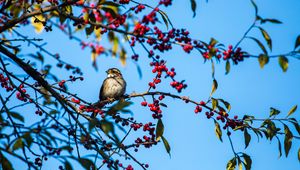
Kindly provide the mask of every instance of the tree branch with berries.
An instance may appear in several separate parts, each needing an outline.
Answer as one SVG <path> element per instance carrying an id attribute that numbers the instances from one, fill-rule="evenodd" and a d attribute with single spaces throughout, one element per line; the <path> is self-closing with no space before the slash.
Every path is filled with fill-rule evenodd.
<path id="1" fill-rule="evenodd" d="M 272 54 L 273 42 L 270 35 L 263 26 L 267 24 L 282 24 L 280 20 L 261 17 L 256 3 L 251 0 L 255 16 L 249 27 L 235 45 L 226 45 L 212 37 L 208 42 L 195 37 L 188 29 L 177 28 L 165 11 L 177 2 L 170 0 L 160 0 L 147 3 L 131 0 L 96 1 L 72 0 L 22 1 L 14 0 L 0 2 L 0 30 L 1 34 L 0 47 L 0 81 L 1 85 L 0 136 L 0 158 L 2 169 L 17 169 L 14 159 L 20 161 L 29 169 L 42 169 L 49 159 L 57 161 L 59 169 L 75 169 L 74 162 L 78 163 L 85 169 L 151 169 L 151 165 L 144 160 L 139 159 L 139 151 L 152 148 L 158 145 L 163 145 L 167 153 L 171 155 L 170 139 L 165 134 L 164 114 L 172 103 L 165 102 L 168 97 L 181 101 L 191 107 L 197 115 L 204 117 L 214 125 L 214 132 L 222 143 L 225 135 L 230 143 L 228 147 L 233 153 L 226 166 L 226 170 L 243 169 L 251 169 L 253 163 L 249 154 L 236 148 L 232 135 L 236 134 L 243 138 L 245 147 L 249 147 L 252 136 L 278 142 L 279 157 L 289 155 L 292 145 L 300 139 L 300 130 L 299 121 L 296 116 L 297 105 L 293 106 L 286 115 L 276 108 L 271 107 L 268 117 L 261 117 L 245 114 L 241 116 L 230 113 L 232 105 L 224 98 L 215 97 L 215 93 L 219 88 L 215 68 L 216 64 L 224 65 L 226 74 L 230 73 L 232 66 L 243 62 L 247 63 L 250 58 L 257 58 L 261 69 L 273 58 L 278 58 L 279 65 L 283 72 L 287 71 L 290 58 L 300 59 L 300 36 L 297 37 L 293 50 L 280 54 Z M 99 71 L 99 58 L 110 56 L 118 58 L 123 66 L 132 61 L 136 67 L 140 78 L 143 72 L 152 70 L 151 77 L 147 77 L 144 91 L 140 92 L 128 91 L 120 98 L 95 101 L 82 96 L 72 89 L 72 86 L 81 85 L 88 75 L 84 75 L 84 69 L 71 63 L 69 59 L 53 49 L 49 48 L 43 38 L 36 38 L 22 29 L 31 29 L 38 33 L 50 34 L 54 32 L 73 42 L 77 43 L 77 47 L 90 52 L 93 67 Z M 180 95 L 188 88 L 188 82 L 179 78 L 180 73 L 172 65 L 167 56 L 169 52 L 178 48 L 186 54 L 197 53 L 206 64 L 211 64 L 212 87 L 207 100 Z M 134 104 L 146 109 L 152 115 L 146 122 L 136 118 Z M 249 40 L 253 41 L 262 51 L 256 54 L 248 52 L 240 45 Z M 196 15 L 197 4 L 196 0 L 190 0 L 192 13 Z M 147 60 L 148 66 L 142 67 L 141 58 Z M 252 31 L 259 31 L 260 37 L 251 36 Z M 300 149 L 298 149 L 298 159 L 300 160 Z M 96 116 L 91 118 L 91 113 Z"/>

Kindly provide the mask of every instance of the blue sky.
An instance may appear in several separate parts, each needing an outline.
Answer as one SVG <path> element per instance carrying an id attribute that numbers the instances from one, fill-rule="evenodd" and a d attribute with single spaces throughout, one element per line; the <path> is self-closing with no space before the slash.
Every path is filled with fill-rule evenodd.
<path id="1" fill-rule="evenodd" d="M 214 125 L 212 120 L 207 120 L 203 114 L 194 115 L 194 106 L 168 98 L 163 102 L 169 105 L 164 111 L 163 121 L 165 126 L 165 131 L 164 135 L 168 140 L 171 146 L 171 157 L 166 153 L 162 143 L 150 149 L 140 149 L 136 156 L 142 162 L 148 162 L 151 169 L 177 170 L 188 169 L 210 169 L 214 170 L 225 169 L 227 161 L 233 157 L 228 139 L 224 136 L 223 144 L 218 140 L 214 132 Z M 289 57 L 289 70 L 284 74 L 278 64 L 278 58 L 271 59 L 264 69 L 260 69 L 257 59 L 250 58 L 239 64 L 232 66 L 229 74 L 225 76 L 225 62 L 216 64 L 216 75 L 219 85 L 214 97 L 224 99 L 231 103 L 232 109 L 230 115 L 240 115 L 249 114 L 259 118 L 264 118 L 268 116 L 270 107 L 274 107 L 286 114 L 293 105 L 300 104 L 299 74 L 300 70 L 300 61 Z M 193 19 L 189 1 L 179 1 L 174 0 L 173 5 L 165 9 L 175 28 L 187 28 L 194 38 L 206 41 L 213 37 L 226 45 L 235 44 L 242 36 L 254 19 L 254 10 L 249 1 L 227 0 L 210 0 L 206 4 L 204 0 L 197 3 L 197 15 Z M 48 42 L 47 46 L 51 51 L 60 53 L 63 59 L 82 68 L 86 80 L 81 83 L 77 83 L 69 86 L 69 90 L 75 92 L 83 98 L 89 101 L 97 101 L 99 88 L 105 76 L 105 70 L 111 67 L 119 67 L 128 83 L 127 93 L 138 92 L 143 92 L 147 90 L 148 82 L 152 80 L 153 75 L 149 66 L 149 59 L 141 55 L 139 63 L 142 69 L 143 76 L 140 80 L 135 65 L 129 60 L 124 68 L 117 58 L 101 56 L 96 60 L 100 70 L 96 71 L 91 67 L 90 50 L 82 50 L 77 42 L 72 41 L 57 31 L 35 35 L 32 29 L 24 29 L 23 31 L 34 37 L 40 37 Z M 279 54 L 293 50 L 295 39 L 300 32 L 300 1 L 294 0 L 283 1 L 279 0 L 265 0 L 257 2 L 260 17 L 275 18 L 284 23 L 279 25 L 266 24 L 262 27 L 269 33 L 273 41 L 273 50 L 271 54 Z M 211 76 L 211 64 L 203 62 L 202 56 L 195 51 L 188 55 L 182 51 L 180 47 L 176 47 L 172 51 L 162 54 L 167 61 L 169 67 L 175 67 L 177 72 L 177 78 L 186 80 L 188 87 L 181 95 L 186 96 L 198 101 L 207 99 L 211 90 L 212 81 Z M 246 152 L 252 157 L 252 170 L 268 169 L 279 170 L 300 168 L 297 158 L 297 151 L 300 146 L 299 141 L 294 141 L 289 157 L 279 157 L 277 141 L 270 142 L 262 138 L 258 143 L 254 134 L 248 148 L 244 149 L 243 133 L 233 133 L 232 138 L 237 151 Z M 138 106 L 142 99 L 132 99 L 136 103 L 131 108 L 136 119 L 145 122 L 152 121 L 150 112 L 145 108 Z M 253 54 L 262 53 L 253 41 L 247 40 L 240 45 L 243 49 Z M 169 86 L 169 80 L 165 80 L 165 85 L 161 84 L 158 90 L 175 93 Z M 54 169 L 58 166 L 50 160 L 42 170 Z M 256 30 L 249 34 L 258 38 L 263 41 L 261 34 Z M 22 164 L 18 163 L 14 165 L 16 169 L 22 168 Z M 34 48 L 30 46 L 24 50 L 31 52 Z M 299 110 L 294 115 L 299 121 Z M 79 33 L 81 37 L 85 38 L 84 33 Z M 80 169 L 78 165 L 74 165 L 75 169 Z M 63 77 L 67 78 L 70 75 L 64 74 Z"/>

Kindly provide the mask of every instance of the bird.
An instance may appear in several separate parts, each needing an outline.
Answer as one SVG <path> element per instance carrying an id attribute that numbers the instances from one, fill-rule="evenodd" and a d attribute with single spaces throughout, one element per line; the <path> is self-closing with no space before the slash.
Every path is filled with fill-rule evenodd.
<path id="1" fill-rule="evenodd" d="M 106 100 L 111 101 L 117 100 L 121 99 L 124 95 L 126 90 L 126 82 L 123 77 L 119 69 L 115 68 L 111 68 L 106 71 L 107 75 L 106 79 L 104 80 L 100 89 L 99 96 L 99 103 Z M 90 116 L 92 117 L 96 117 L 95 113 Z M 103 107 L 103 105 L 99 107 Z"/>

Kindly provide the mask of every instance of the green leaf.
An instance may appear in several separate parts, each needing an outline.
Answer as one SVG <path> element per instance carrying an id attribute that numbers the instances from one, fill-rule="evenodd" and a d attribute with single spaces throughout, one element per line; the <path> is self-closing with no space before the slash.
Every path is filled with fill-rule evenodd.
<path id="1" fill-rule="evenodd" d="M 230 71 L 230 63 L 228 59 L 226 62 L 226 65 L 225 70 L 226 70 L 225 74 L 228 74 Z"/>
<path id="2" fill-rule="evenodd" d="M 125 108 L 131 105 L 132 103 L 133 102 L 119 100 L 117 104 L 113 105 L 107 112 L 107 114 L 112 115 L 114 115 L 116 112 L 121 111 L 121 113 L 124 109 Z"/>
<path id="3" fill-rule="evenodd" d="M 81 165 L 87 170 L 90 170 L 92 165 L 93 166 L 94 166 L 93 162 L 91 160 L 84 158 L 79 158 L 79 160 L 78 160 Z"/>
<path id="4" fill-rule="evenodd" d="M 289 111 L 287 116 L 289 116 L 293 114 L 297 109 L 297 105 L 296 105 L 292 107 L 290 111 Z"/>
<path id="5" fill-rule="evenodd" d="M 212 38 L 211 39 L 209 45 L 214 46 L 219 42 L 215 39 L 213 38 Z"/>
<path id="6" fill-rule="evenodd" d="M 252 162 L 251 157 L 248 155 L 244 153 L 243 152 L 243 157 L 245 162 L 245 166 L 246 170 L 251 170 Z"/>
<path id="7" fill-rule="evenodd" d="M 235 170 L 236 166 L 236 158 L 235 157 L 233 158 L 232 159 L 228 161 L 226 168 L 226 170 Z"/>
<path id="8" fill-rule="evenodd" d="M 247 148 L 251 140 L 251 137 L 246 128 L 245 127 L 244 132 L 245 144 L 245 148 Z"/>
<path id="9" fill-rule="evenodd" d="M 243 169 L 243 165 L 240 159 L 238 159 L 238 162 L 239 170 L 242 170 Z"/>
<path id="10" fill-rule="evenodd" d="M 272 41 L 269 35 L 263 28 L 259 27 L 257 28 L 259 28 L 261 32 L 269 47 L 272 52 Z"/>
<path id="11" fill-rule="evenodd" d="M 273 116 L 277 115 L 281 112 L 280 111 L 272 107 L 270 109 L 270 117 Z"/>
<path id="12" fill-rule="evenodd" d="M 298 35 L 298 36 L 295 43 L 295 48 L 293 49 L 295 49 L 300 46 L 300 35 Z"/>
<path id="13" fill-rule="evenodd" d="M 165 138 L 166 137 L 161 136 L 163 142 L 166 150 L 169 155 L 170 156 L 171 156 L 170 153 L 171 148 L 168 142 Z"/>
<path id="14" fill-rule="evenodd" d="M 103 119 L 103 120 L 100 121 L 100 126 L 102 130 L 105 134 L 108 134 L 110 132 L 114 132 L 114 127 L 112 123 L 108 121 Z"/>
<path id="15" fill-rule="evenodd" d="M 246 37 L 253 40 L 257 43 L 264 53 L 266 56 L 268 54 L 266 49 L 262 43 L 257 39 L 253 37 Z"/>
<path id="16" fill-rule="evenodd" d="M 218 87 L 218 84 L 215 78 L 213 81 L 212 90 L 210 96 L 212 96 L 212 94 L 216 91 Z"/>
<path id="17" fill-rule="evenodd" d="M 162 136 L 164 132 L 164 127 L 163 123 L 161 119 L 159 119 L 156 126 L 156 141 L 159 141 Z"/>
<path id="18" fill-rule="evenodd" d="M 25 140 L 28 147 L 30 147 L 33 141 L 33 138 L 31 136 L 29 132 L 28 132 L 24 134 L 23 137 Z"/>
<path id="19" fill-rule="evenodd" d="M 72 165 L 71 166 L 70 162 L 66 161 L 65 164 L 65 170 L 73 170 Z"/>
<path id="20" fill-rule="evenodd" d="M 13 151 L 17 150 L 23 147 L 24 146 L 22 138 L 18 138 L 14 144 L 12 148 Z"/>
<path id="21" fill-rule="evenodd" d="M 252 0 L 251 1 L 251 2 L 254 7 L 255 11 L 255 15 L 257 16 L 258 10 L 256 3 Z"/>
<path id="22" fill-rule="evenodd" d="M 222 142 L 222 131 L 221 131 L 219 123 L 215 120 L 214 119 L 215 127 L 215 131 L 216 135 L 221 142 Z"/>
<path id="23" fill-rule="evenodd" d="M 290 149 L 292 145 L 292 141 L 293 135 L 291 131 L 290 130 L 287 125 L 284 125 L 284 131 L 285 133 L 284 146 L 286 158 L 288 156 Z"/>
<path id="24" fill-rule="evenodd" d="M 215 110 L 217 108 L 218 104 L 218 100 L 217 100 L 213 98 L 211 99 L 212 101 L 212 109 Z"/>
<path id="25" fill-rule="evenodd" d="M 1 163 L 0 168 L 1 166 L 3 170 L 13 170 L 13 167 L 10 161 L 0 152 L 0 159 Z"/>
<path id="26" fill-rule="evenodd" d="M 87 27 L 85 28 L 86 34 L 86 36 L 92 35 L 90 34 L 93 33 L 94 29 L 94 26 L 92 25 L 89 26 L 91 27 Z"/>
<path id="27" fill-rule="evenodd" d="M 278 143 L 279 155 L 279 159 L 282 155 L 282 149 L 280 140 L 277 138 L 278 139 Z"/>
<path id="28" fill-rule="evenodd" d="M 265 65 L 269 62 L 269 57 L 266 55 L 262 54 L 258 56 L 260 57 L 258 59 L 260 67 L 261 68 L 263 69 Z"/>
<path id="29" fill-rule="evenodd" d="M 99 123 L 100 122 L 96 120 L 98 119 L 92 119 L 88 122 L 89 124 L 88 128 L 89 132 L 91 132 L 93 128 L 97 126 Z"/>
<path id="30" fill-rule="evenodd" d="M 288 59 L 284 56 L 279 56 L 279 61 L 278 59 L 280 67 L 282 68 L 283 72 L 286 72 L 288 68 Z"/>
<path id="31" fill-rule="evenodd" d="M 193 17 L 197 16 L 196 15 L 196 11 L 197 5 L 195 0 L 190 0 L 191 4 L 191 8 L 193 12 Z"/>
<path id="32" fill-rule="evenodd" d="M 167 28 L 168 30 L 169 28 L 169 23 L 171 23 L 169 18 L 168 17 L 166 13 L 160 10 L 158 11 L 162 18 Z"/>
<path id="33" fill-rule="evenodd" d="M 298 123 L 297 122 L 297 121 L 293 122 L 292 122 L 299 135 L 300 135 L 300 127 Z M 289 119 L 293 119 L 295 118 L 291 118 Z"/>
<path id="34" fill-rule="evenodd" d="M 18 113 L 16 112 L 9 112 L 9 113 L 13 118 L 18 120 L 22 122 L 24 122 L 24 117 Z"/>
<path id="35" fill-rule="evenodd" d="M 267 22 L 269 22 L 275 24 L 282 24 L 282 22 L 276 19 L 261 19 L 261 24 L 263 24 Z"/>
<path id="36" fill-rule="evenodd" d="M 228 112 L 231 110 L 231 106 L 230 103 L 222 99 L 218 99 L 218 101 L 221 101 L 221 104 L 222 102 L 225 106 Z"/>

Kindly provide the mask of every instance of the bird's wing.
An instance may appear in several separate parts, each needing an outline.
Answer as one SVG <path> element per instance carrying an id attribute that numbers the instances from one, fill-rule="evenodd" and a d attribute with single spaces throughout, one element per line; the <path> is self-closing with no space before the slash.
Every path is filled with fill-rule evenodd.
<path id="1" fill-rule="evenodd" d="M 103 83 L 100 89 L 99 96 L 100 101 L 103 100 L 104 100 L 103 95 L 102 96 L 103 92 L 103 87 L 105 83 L 106 80 L 107 82 L 107 77 L 103 82 Z"/>

